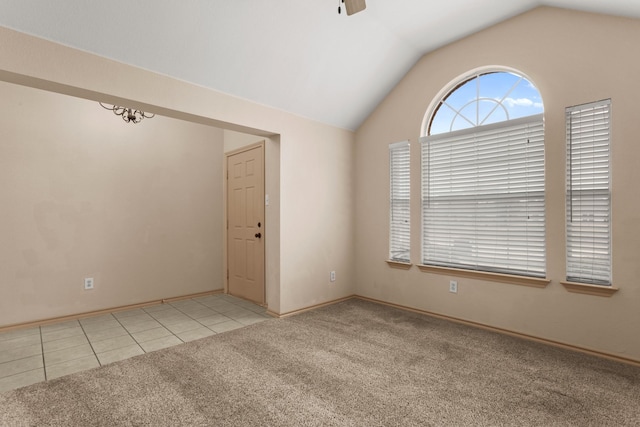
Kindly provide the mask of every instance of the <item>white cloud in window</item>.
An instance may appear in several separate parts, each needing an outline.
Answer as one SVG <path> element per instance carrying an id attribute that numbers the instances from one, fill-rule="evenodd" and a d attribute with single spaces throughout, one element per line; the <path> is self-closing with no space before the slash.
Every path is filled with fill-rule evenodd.
<path id="1" fill-rule="evenodd" d="M 529 81 L 525 79 L 526 83 L 527 81 L 526 87 L 527 87 L 536 91 L 538 91 L 538 89 Z"/>
<path id="2" fill-rule="evenodd" d="M 533 100 L 526 98 L 518 98 L 516 99 L 508 97 L 503 100 L 504 105 L 505 103 L 510 109 L 516 106 L 542 108 L 543 104 L 539 102 L 534 102 Z"/>

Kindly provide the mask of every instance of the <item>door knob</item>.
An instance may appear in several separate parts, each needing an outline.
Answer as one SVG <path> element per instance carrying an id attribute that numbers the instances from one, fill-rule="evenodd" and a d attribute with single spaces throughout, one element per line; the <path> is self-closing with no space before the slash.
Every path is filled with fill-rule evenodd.
<path id="1" fill-rule="evenodd" d="M 260 233 L 256 233 L 255 236 L 257 238 L 261 238 L 261 233 L 259 232 Z"/>

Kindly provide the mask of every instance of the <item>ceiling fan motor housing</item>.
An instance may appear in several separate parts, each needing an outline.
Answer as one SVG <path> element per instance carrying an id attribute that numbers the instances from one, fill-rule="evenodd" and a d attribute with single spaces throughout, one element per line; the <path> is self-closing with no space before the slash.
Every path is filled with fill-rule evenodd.
<path id="1" fill-rule="evenodd" d="M 347 15 L 351 15 L 359 12 L 365 9 L 366 5 L 365 0 L 344 0 L 345 5 L 346 9 Z"/>

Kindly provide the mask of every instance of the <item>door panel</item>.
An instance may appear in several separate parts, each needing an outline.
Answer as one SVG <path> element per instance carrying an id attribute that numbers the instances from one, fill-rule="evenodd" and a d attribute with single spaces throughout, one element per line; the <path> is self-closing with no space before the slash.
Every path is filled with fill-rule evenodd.
<path id="1" fill-rule="evenodd" d="M 227 207 L 228 229 L 228 292 L 232 295 L 238 296 L 262 304 L 265 300 L 264 273 L 264 240 L 265 236 L 264 213 L 264 146 L 259 146 L 227 157 L 227 169 L 228 173 L 227 192 L 228 198 Z"/>

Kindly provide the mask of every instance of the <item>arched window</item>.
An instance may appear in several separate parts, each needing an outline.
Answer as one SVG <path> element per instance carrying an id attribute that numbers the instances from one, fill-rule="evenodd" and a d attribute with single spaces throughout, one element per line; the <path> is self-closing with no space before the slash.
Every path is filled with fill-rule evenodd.
<path id="1" fill-rule="evenodd" d="M 545 241 L 544 152 L 543 104 L 539 93 L 531 81 L 518 72 L 492 70 L 466 75 L 441 91 L 441 96 L 434 101 L 425 118 L 422 139 L 422 263 L 428 265 L 539 277 L 546 277 Z"/>
<path id="2" fill-rule="evenodd" d="M 532 83 L 523 76 L 513 72 L 495 71 L 480 73 L 475 73 L 454 84 L 436 104 L 428 118 L 428 126 L 424 135 L 433 135 L 443 133 L 539 114 L 543 112 L 542 100 L 538 91 Z"/>

